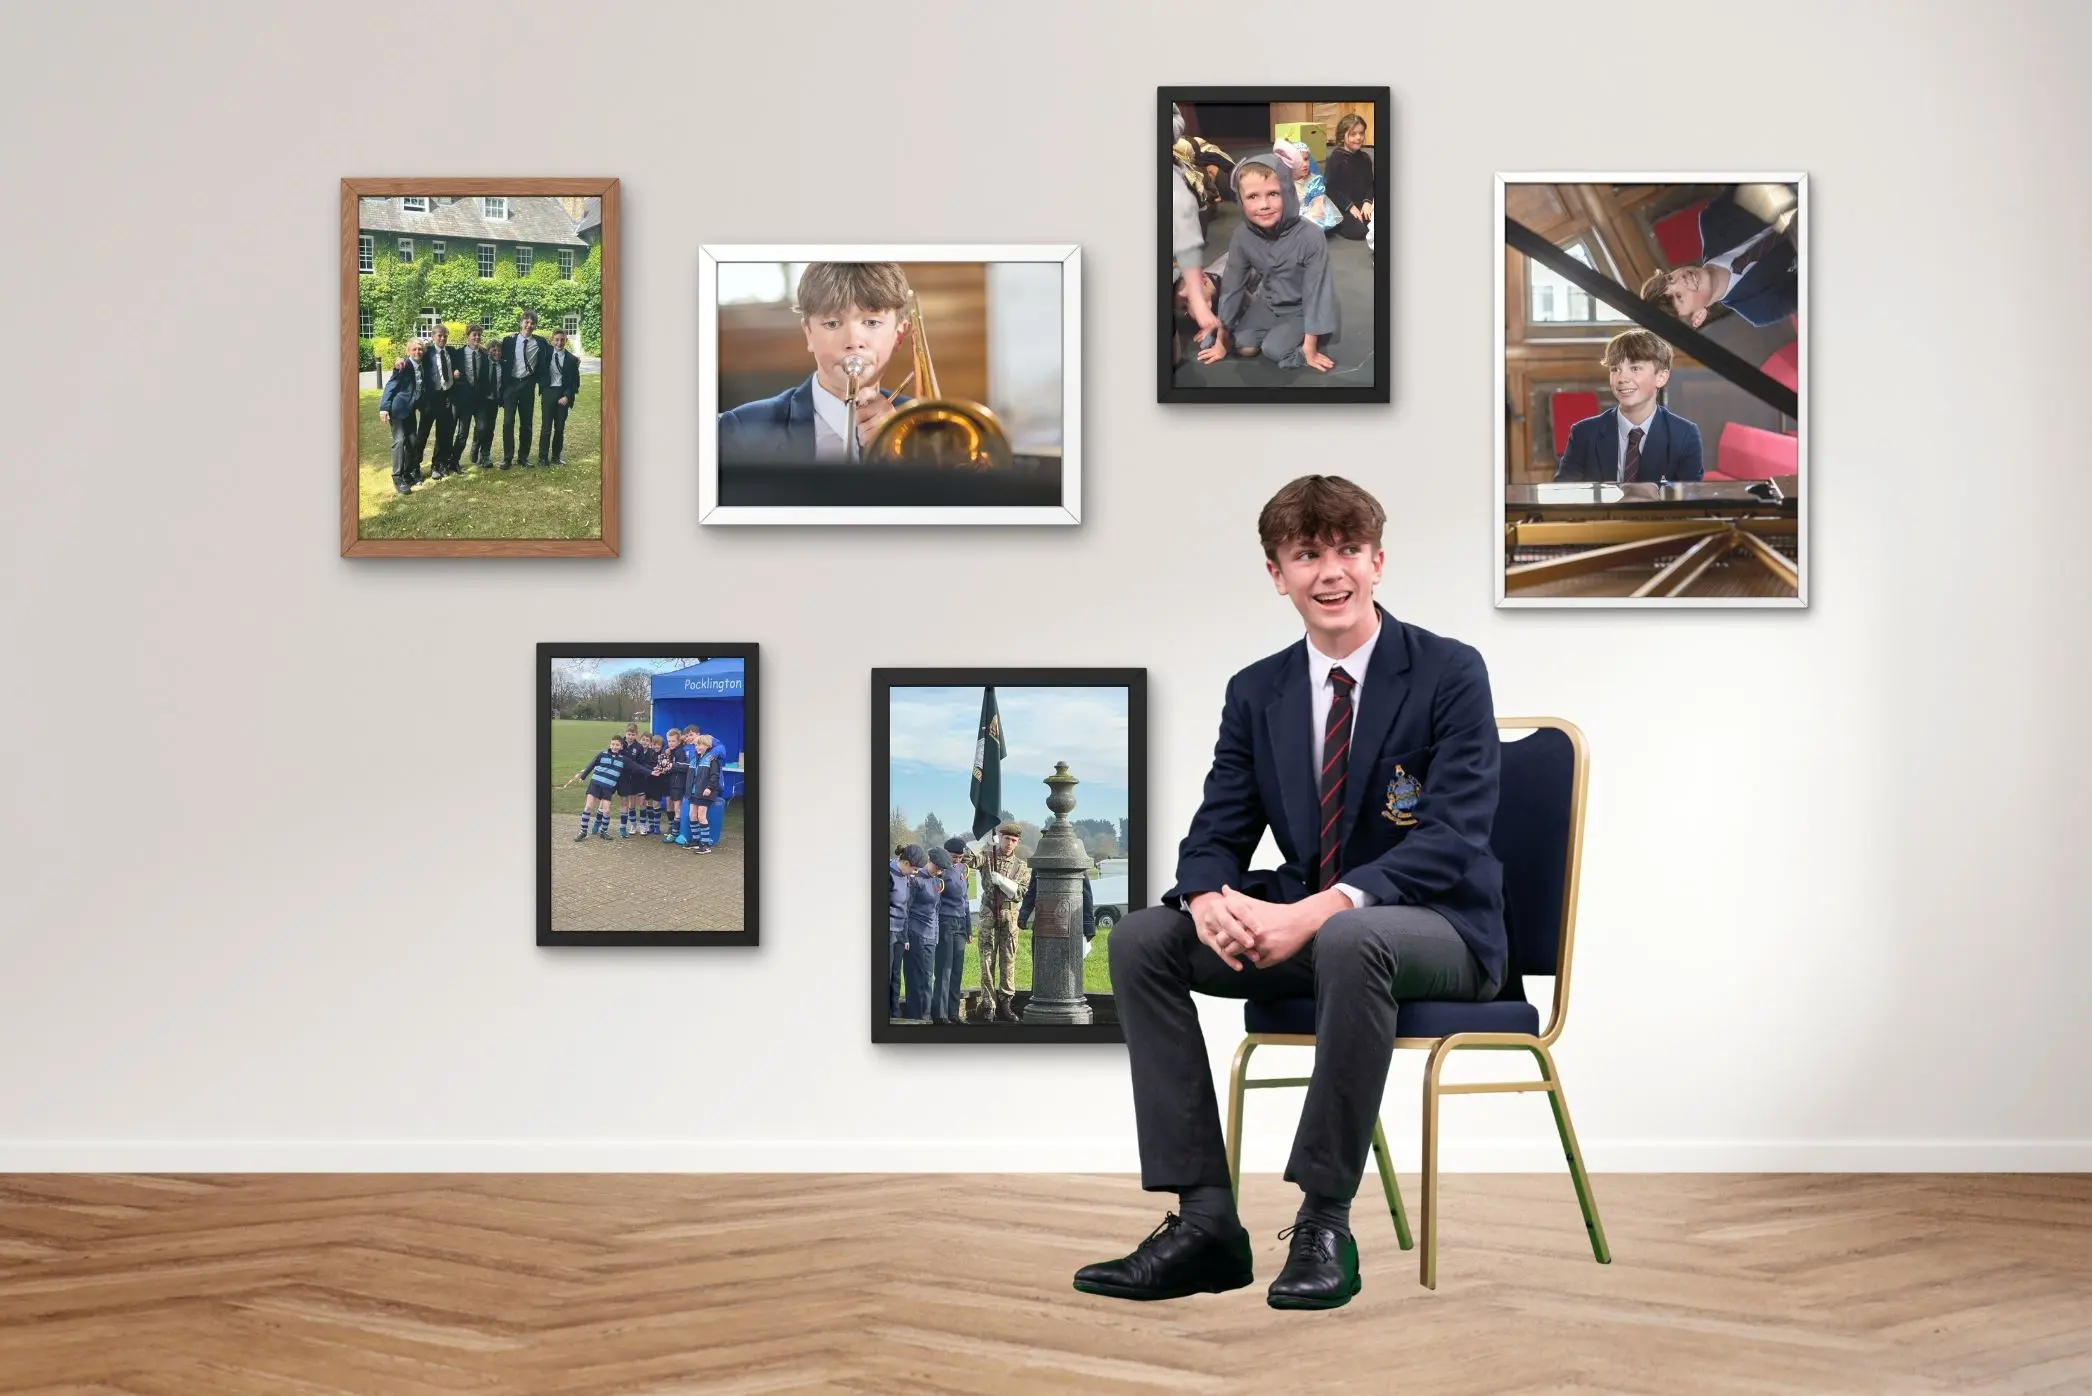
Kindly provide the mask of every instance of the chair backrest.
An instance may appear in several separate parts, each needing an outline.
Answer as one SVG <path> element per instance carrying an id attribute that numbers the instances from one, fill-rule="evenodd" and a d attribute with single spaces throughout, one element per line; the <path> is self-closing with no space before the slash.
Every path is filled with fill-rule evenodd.
<path id="1" fill-rule="evenodd" d="M 1577 422 L 1599 415 L 1600 409 L 1596 392 L 1564 390 L 1553 393 L 1549 398 L 1550 420 L 1553 435 L 1554 457 L 1558 460 L 1565 453 L 1570 431 Z"/>
<path id="2" fill-rule="evenodd" d="M 1573 939 L 1588 758 L 1580 731 L 1572 724 L 1553 718 L 1498 718 L 1499 732 L 1531 731 L 1529 735 L 1502 744 L 1499 805 L 1491 832 L 1491 845 L 1504 870 L 1506 923 L 1512 976 L 1541 975 L 1556 979 L 1556 1024 L 1566 1005 L 1566 984 Z M 1498 997 L 1523 990 L 1516 982 L 1505 984 Z"/>

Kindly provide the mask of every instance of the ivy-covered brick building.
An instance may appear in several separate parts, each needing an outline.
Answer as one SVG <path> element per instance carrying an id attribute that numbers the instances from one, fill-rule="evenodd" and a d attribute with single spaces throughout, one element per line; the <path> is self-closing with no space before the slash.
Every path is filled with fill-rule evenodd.
<path id="1" fill-rule="evenodd" d="M 367 363 L 391 355 L 394 346 L 447 322 L 454 343 L 461 342 L 465 323 L 486 324 L 489 340 L 514 331 L 525 308 L 536 312 L 541 333 L 563 328 L 586 357 L 596 354 L 601 321 L 600 252 L 590 235 L 594 200 L 529 197 L 393 197 L 360 199 L 358 224 L 359 328 Z"/>

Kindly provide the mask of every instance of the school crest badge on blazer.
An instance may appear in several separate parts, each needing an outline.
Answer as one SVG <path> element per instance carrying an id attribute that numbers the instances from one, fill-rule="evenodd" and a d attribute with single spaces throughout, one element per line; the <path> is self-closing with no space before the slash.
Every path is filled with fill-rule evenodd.
<path id="1" fill-rule="evenodd" d="M 1382 816 L 1398 827 L 1415 826 L 1418 822 L 1413 812 L 1422 792 L 1421 782 L 1409 775 L 1398 763 L 1388 786 Z"/>

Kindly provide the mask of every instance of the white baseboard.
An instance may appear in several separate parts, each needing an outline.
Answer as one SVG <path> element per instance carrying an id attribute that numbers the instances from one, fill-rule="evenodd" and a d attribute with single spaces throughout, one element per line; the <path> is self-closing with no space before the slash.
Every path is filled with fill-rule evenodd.
<path id="1" fill-rule="evenodd" d="M 1138 1159 L 1130 1137 L 1098 1140 L 986 1140 L 914 1141 L 821 1139 L 805 1141 L 547 1140 L 0 1140 L 0 1172 L 229 1173 L 247 1172 L 452 1173 L 547 1172 L 744 1173 L 1136 1173 Z M 1589 1169 L 1601 1173 L 1711 1172 L 2092 1173 L 2092 1140 L 1591 1141 L 1585 1145 Z M 1553 1139 L 1461 1143 L 1447 1138 L 1440 1147 L 1446 1172 L 1553 1172 L 1564 1166 Z M 1252 1141 L 1245 1164 L 1248 1173 L 1283 1171 L 1284 1141 Z M 1415 1171 L 1416 1139 L 1391 1137 L 1398 1171 Z"/>

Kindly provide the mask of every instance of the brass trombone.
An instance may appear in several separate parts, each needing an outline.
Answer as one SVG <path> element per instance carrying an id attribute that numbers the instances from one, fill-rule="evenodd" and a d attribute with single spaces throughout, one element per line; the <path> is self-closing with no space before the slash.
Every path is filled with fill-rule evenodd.
<path id="1" fill-rule="evenodd" d="M 1008 467 L 1013 459 L 1008 437 L 995 413 L 983 403 L 942 396 L 927 341 L 919 297 L 911 290 L 909 312 L 915 381 L 920 396 L 885 419 L 866 449 L 863 459 L 873 465 L 940 466 L 980 469 Z"/>

